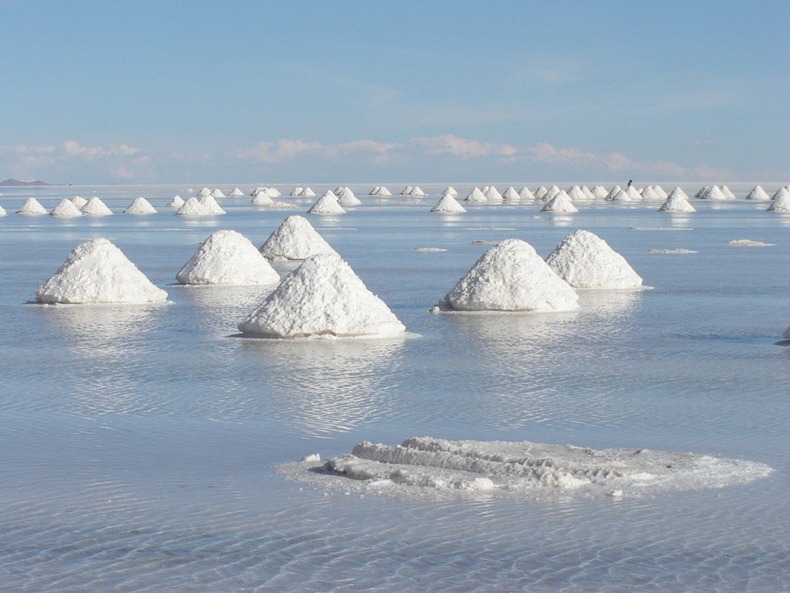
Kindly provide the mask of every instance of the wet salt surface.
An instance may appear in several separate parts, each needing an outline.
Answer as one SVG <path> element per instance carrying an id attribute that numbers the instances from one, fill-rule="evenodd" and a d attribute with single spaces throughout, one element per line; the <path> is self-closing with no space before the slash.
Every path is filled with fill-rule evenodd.
<path id="1" fill-rule="evenodd" d="M 582 204 L 581 212 L 565 217 L 538 215 L 539 204 L 473 206 L 456 219 L 429 214 L 443 187 L 425 186 L 425 199 L 366 200 L 368 188 L 351 186 L 364 203 L 338 220 L 317 217 L 310 221 L 417 338 L 368 342 L 285 342 L 231 338 L 236 324 L 261 301 L 268 288 L 174 288 L 176 272 L 213 230 L 232 227 L 260 245 L 290 212 L 256 210 L 245 197 L 219 200 L 227 215 L 189 220 L 164 210 L 148 217 L 34 218 L 12 214 L 32 194 L 49 210 L 63 197 L 92 194 L 80 187 L 0 195 L 0 203 L 10 214 L 0 221 L 0 320 L 2 327 L 0 422 L 4 453 L 0 458 L 0 589 L 19 591 L 149 590 L 372 591 L 521 590 L 574 591 L 788 591 L 790 522 L 787 516 L 790 349 L 775 345 L 790 321 L 789 218 L 753 209 L 741 198 L 755 183 L 729 186 L 740 198 L 726 208 L 693 199 L 697 214 L 668 219 L 649 205 Z M 767 464 L 775 472 L 745 485 L 634 497 L 555 497 L 539 500 L 397 498 L 301 483 L 280 474 L 275 468 L 319 451 L 325 459 L 348 452 L 362 440 L 394 444 L 415 433 L 453 439 L 525 441 L 599 449 L 636 448 L 699 454 Z M 523 238 L 545 257 L 566 234 L 578 228 L 590 229 L 620 252 L 654 291 L 583 291 L 578 312 L 536 315 L 431 315 L 427 312 L 488 247 L 471 241 Z M 77 243 L 96 237 L 109 237 L 158 287 L 167 289 L 171 306 L 42 307 L 24 304 Z M 97 194 L 116 214 L 140 194 L 158 208 L 186 188 L 96 188 Z M 726 243 L 741 236 L 776 245 L 768 249 L 731 249 Z M 695 250 L 691 258 L 659 258 L 650 249 Z M 283 198 L 303 213 L 315 199 Z M 445 252 L 414 253 L 426 244 Z"/>

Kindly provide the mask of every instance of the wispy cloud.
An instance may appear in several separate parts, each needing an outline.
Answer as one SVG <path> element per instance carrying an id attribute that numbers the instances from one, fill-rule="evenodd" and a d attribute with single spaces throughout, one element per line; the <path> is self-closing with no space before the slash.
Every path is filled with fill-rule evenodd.
<path id="1" fill-rule="evenodd" d="M 500 144 L 467 139 L 452 135 L 443 135 L 432 137 L 416 137 L 411 139 L 411 145 L 424 149 L 428 153 L 437 155 L 446 154 L 458 157 L 468 158 L 496 156 L 506 158 L 514 156 L 517 152 L 516 148 L 508 144 Z"/>
<path id="2" fill-rule="evenodd" d="M 251 148 L 234 151 L 234 156 L 241 159 L 258 161 L 270 164 L 277 164 L 293 160 L 306 154 L 320 158 L 339 158 L 353 154 L 366 155 L 374 162 L 381 163 L 386 162 L 401 145 L 394 143 L 385 143 L 367 139 L 363 139 L 333 144 L 323 144 L 317 141 L 306 141 L 298 139 L 282 139 L 278 140 L 262 142 Z"/>

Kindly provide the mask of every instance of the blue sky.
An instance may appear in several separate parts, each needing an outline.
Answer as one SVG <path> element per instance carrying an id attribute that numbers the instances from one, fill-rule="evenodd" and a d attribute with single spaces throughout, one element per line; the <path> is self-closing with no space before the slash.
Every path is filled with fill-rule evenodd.
<path id="1" fill-rule="evenodd" d="M 164 1 L 0 0 L 0 176 L 74 183 L 437 182 L 600 181 L 790 181 L 790 3 L 786 1 L 437 1 Z"/>

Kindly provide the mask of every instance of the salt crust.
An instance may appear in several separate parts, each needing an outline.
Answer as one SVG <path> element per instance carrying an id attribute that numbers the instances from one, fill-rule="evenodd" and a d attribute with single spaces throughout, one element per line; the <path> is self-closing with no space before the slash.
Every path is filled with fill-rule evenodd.
<path id="1" fill-rule="evenodd" d="M 86 304 L 109 303 L 125 303 L 138 304 L 166 302 L 167 296 L 166 292 L 154 286 L 116 246 L 106 239 L 98 238 L 81 244 L 73 249 L 60 269 L 36 290 L 36 301 L 40 303 Z"/>
<path id="2" fill-rule="evenodd" d="M 655 248 L 651 248 L 647 253 L 654 254 L 691 254 L 698 253 L 697 251 L 681 248 L 675 248 L 671 249 L 667 248 L 665 249 Z"/>
<path id="3" fill-rule="evenodd" d="M 34 197 L 28 197 L 25 201 L 16 212 L 17 214 L 30 215 L 41 215 L 48 214 L 46 210 L 40 202 Z"/>
<path id="4" fill-rule="evenodd" d="M 537 500 L 559 497 L 622 496 L 648 496 L 660 493 L 690 491 L 744 484 L 771 474 L 774 470 L 765 464 L 699 454 L 633 449 L 611 449 L 595 450 L 578 446 L 523 442 L 448 440 L 430 437 L 412 437 L 394 446 L 363 441 L 354 447 L 351 454 L 338 455 L 321 464 L 319 455 L 306 456 L 301 462 L 281 466 L 277 469 L 293 479 L 347 491 L 404 497 L 469 499 L 491 497 Z"/>
<path id="5" fill-rule="evenodd" d="M 475 311 L 570 311 L 578 308 L 578 294 L 552 270 L 528 243 L 518 239 L 508 239 L 494 246 L 481 256 L 470 270 L 454 287 L 437 306 L 438 310 Z"/>
<path id="6" fill-rule="evenodd" d="M 335 251 L 313 227 L 307 219 L 298 215 L 293 215 L 285 219 L 260 248 L 260 253 L 269 259 L 302 260 L 321 253 L 335 253 Z"/>
<path id="7" fill-rule="evenodd" d="M 82 216 L 82 213 L 78 207 L 71 200 L 64 198 L 56 205 L 50 213 L 51 216 L 62 217 L 77 217 Z"/>
<path id="8" fill-rule="evenodd" d="M 250 240 L 234 230 L 219 230 L 210 235 L 200 246 L 196 252 L 177 274 L 176 278 L 179 283 L 190 285 L 274 285 L 280 281 L 279 275 Z"/>
<path id="9" fill-rule="evenodd" d="M 732 240 L 727 243 L 728 246 L 737 247 L 762 247 L 773 246 L 774 244 L 758 241 L 747 239 L 740 239 L 736 240 Z"/>
<path id="10" fill-rule="evenodd" d="M 342 206 L 338 202 L 338 197 L 331 191 L 326 191 L 307 211 L 307 213 L 318 214 L 343 214 L 346 212 Z"/>
<path id="11" fill-rule="evenodd" d="M 124 213 L 138 215 L 142 215 L 153 214 L 157 212 L 155 208 L 143 197 L 137 197 L 124 211 Z"/>
<path id="12" fill-rule="evenodd" d="M 467 211 L 455 198 L 452 194 L 444 194 L 437 202 L 430 211 L 436 213 L 463 213 Z"/>
<path id="13" fill-rule="evenodd" d="M 326 253 L 313 256 L 307 259 L 295 270 L 285 277 L 280 284 L 249 317 L 238 325 L 239 330 L 249 336 L 266 338 L 367 337 L 392 337 L 404 332 L 405 328 L 383 301 L 369 291 L 348 265 L 339 255 Z"/>
<path id="14" fill-rule="evenodd" d="M 624 257 L 615 251 L 602 239 L 593 233 L 585 230 L 578 230 L 566 236 L 546 259 L 547 263 L 555 273 L 574 288 L 597 289 L 626 289 L 641 288 L 642 279 L 627 262 Z"/>

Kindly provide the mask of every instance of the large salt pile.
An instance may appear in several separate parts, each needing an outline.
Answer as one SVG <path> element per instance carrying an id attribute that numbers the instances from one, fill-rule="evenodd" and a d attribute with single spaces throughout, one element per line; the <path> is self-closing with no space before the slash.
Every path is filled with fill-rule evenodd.
<path id="1" fill-rule="evenodd" d="M 187 216 L 209 216 L 212 214 L 200 200 L 199 198 L 193 196 L 188 198 L 176 211 L 176 215 Z"/>
<path id="2" fill-rule="evenodd" d="M 29 197 L 16 212 L 17 214 L 30 215 L 40 215 L 47 214 L 46 210 L 35 197 Z"/>
<path id="3" fill-rule="evenodd" d="M 237 327 L 246 335 L 269 338 L 342 337 L 389 337 L 403 333 L 405 328 L 383 301 L 368 290 L 360 279 L 339 255 L 326 253 L 313 256 L 305 260 L 297 269 L 290 273 L 251 315 Z"/>
<path id="4" fill-rule="evenodd" d="M 82 216 L 82 213 L 78 207 L 71 200 L 64 198 L 56 205 L 50 213 L 51 216 L 62 217 L 77 217 Z"/>
<path id="5" fill-rule="evenodd" d="M 394 446 L 365 441 L 355 446 L 350 454 L 339 455 L 321 464 L 319 455 L 312 455 L 297 463 L 281 466 L 281 471 L 292 478 L 354 492 L 401 496 L 455 497 L 498 496 L 520 499 L 543 499 L 550 496 L 606 496 L 619 498 L 625 496 L 647 496 L 664 492 L 679 492 L 744 484 L 771 474 L 773 469 L 762 463 L 714 457 L 709 455 L 640 449 L 614 449 L 594 450 L 586 447 L 531 442 L 473 441 L 453 441 L 429 437 L 414 437 Z"/>
<path id="6" fill-rule="evenodd" d="M 457 201 L 453 195 L 449 194 L 445 194 L 442 198 L 440 198 L 430 211 L 436 213 L 463 213 L 467 210 Z"/>
<path id="7" fill-rule="evenodd" d="M 782 213 L 786 213 L 790 212 L 790 191 L 786 188 L 781 188 L 780 192 L 777 192 L 776 196 L 771 204 L 767 209 L 767 211 Z"/>
<path id="8" fill-rule="evenodd" d="M 764 201 L 769 201 L 773 198 L 759 185 L 756 185 L 747 195 L 745 199 L 747 200 Z"/>
<path id="9" fill-rule="evenodd" d="M 343 214 L 346 212 L 343 207 L 339 204 L 337 195 L 330 191 L 326 191 L 307 211 L 307 213 L 318 214 Z"/>
<path id="10" fill-rule="evenodd" d="M 99 238 L 80 244 L 72 250 L 59 270 L 36 290 L 36 301 L 42 303 L 86 304 L 111 303 L 135 303 L 139 304 L 165 302 L 167 298 L 166 292 L 153 285 L 143 273 L 135 267 L 118 248 L 107 239 Z"/>
<path id="11" fill-rule="evenodd" d="M 298 215 L 293 215 L 285 219 L 260 248 L 260 252 L 267 258 L 272 259 L 303 260 L 311 256 L 324 253 L 335 253 L 335 251 L 313 227 L 307 219 Z"/>
<path id="12" fill-rule="evenodd" d="M 675 187 L 670 193 L 666 200 L 658 210 L 662 212 L 687 213 L 692 213 L 697 211 L 689 201 L 687 196 L 680 187 Z"/>
<path id="13" fill-rule="evenodd" d="M 541 209 L 542 212 L 551 212 L 574 213 L 579 211 L 572 202 L 571 198 L 563 189 L 546 203 Z"/>
<path id="14" fill-rule="evenodd" d="M 198 200 L 203 206 L 209 214 L 214 215 L 221 215 L 225 214 L 225 210 L 219 205 L 213 195 L 206 195 L 204 196 L 199 196 Z"/>
<path id="15" fill-rule="evenodd" d="M 615 251 L 602 239 L 593 233 L 585 230 L 579 230 L 566 236 L 546 259 L 547 264 L 562 278 L 574 288 L 597 289 L 626 289 L 642 287 L 642 278 L 637 274 L 623 257 Z"/>
<path id="16" fill-rule="evenodd" d="M 177 281 L 182 284 L 195 285 L 270 285 L 277 284 L 281 278 L 251 241 L 236 231 L 228 230 L 219 230 L 210 235 L 200 246 L 197 251 L 176 275 Z"/>
<path id="17" fill-rule="evenodd" d="M 81 209 L 83 215 L 90 216 L 105 216 L 112 215 L 112 212 L 99 197 L 93 195 Z"/>
<path id="18" fill-rule="evenodd" d="M 481 256 L 470 270 L 455 286 L 438 305 L 438 310 L 479 311 L 570 311 L 578 308 L 578 294 L 552 270 L 527 242 L 517 239 L 508 239 L 494 246 Z"/>
<path id="19" fill-rule="evenodd" d="M 124 211 L 124 213 L 138 215 L 144 215 L 153 214 L 157 212 L 155 208 L 144 197 L 140 196 L 135 199 Z"/>
<path id="20" fill-rule="evenodd" d="M 337 198 L 337 203 L 344 207 L 352 207 L 360 205 L 362 202 L 356 196 L 352 190 L 348 186 L 344 186 Z"/>
<path id="21" fill-rule="evenodd" d="M 487 198 L 478 187 L 474 187 L 468 195 L 463 200 L 472 203 L 484 203 L 489 202 Z"/>

